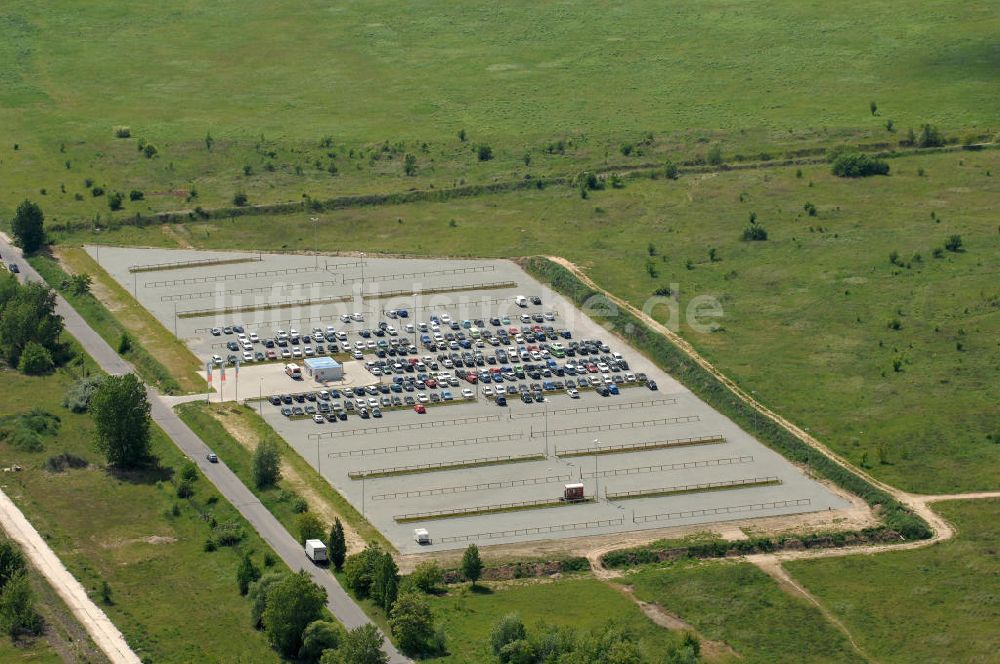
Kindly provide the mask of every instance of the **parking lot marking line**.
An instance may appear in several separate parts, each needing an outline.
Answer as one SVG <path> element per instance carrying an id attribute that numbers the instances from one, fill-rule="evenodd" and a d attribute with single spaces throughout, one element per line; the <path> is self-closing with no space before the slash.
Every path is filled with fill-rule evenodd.
<path id="1" fill-rule="evenodd" d="M 591 504 L 596 501 L 593 497 L 571 501 L 547 498 L 543 499 L 459 508 L 394 515 L 393 519 L 398 523 L 455 518 L 493 514 L 504 512 L 520 511 Z"/>
<path id="2" fill-rule="evenodd" d="M 710 516 L 758 511 L 762 511 L 792 507 L 806 506 L 811 504 L 811 499 L 795 499 L 778 501 L 712 508 L 689 510 L 677 512 L 633 516 L 634 523 L 642 523 L 691 518 L 702 516 Z"/>
<path id="3" fill-rule="evenodd" d="M 694 461 L 626 468 L 599 471 L 600 477 L 613 477 L 627 475 L 652 473 L 715 466 L 754 463 L 754 456 L 741 456 L 743 457 L 724 458 Z M 586 472 L 582 474 L 582 479 L 592 479 L 596 474 L 592 472 Z"/>
<path id="4" fill-rule="evenodd" d="M 568 414 L 589 413 L 606 411 L 623 410 L 652 407 L 664 405 L 675 405 L 678 401 L 674 398 L 661 399 L 635 402 L 630 401 L 592 406 L 585 406 L 553 410 L 548 410 L 548 415 L 553 416 L 563 414 Z M 511 414 L 510 419 L 525 419 L 529 418 L 542 417 L 545 413 L 541 411 L 531 411 L 521 413 Z"/>
<path id="5" fill-rule="evenodd" d="M 594 456 L 610 454 L 627 453 L 642 451 L 649 451 L 667 448 L 683 447 L 707 444 L 719 444 L 727 442 L 723 435 L 709 435 L 711 436 L 692 437 L 654 441 L 649 441 L 603 446 L 594 446 L 583 448 L 574 448 L 555 451 L 555 455 L 559 458 L 585 456 Z"/>
<path id="6" fill-rule="evenodd" d="M 492 482 L 468 485 L 444 487 L 379 494 L 371 497 L 372 500 L 395 500 L 399 499 L 480 491 L 502 488 L 510 488 L 522 486 L 532 486 L 540 484 L 559 482 L 569 482 L 572 478 L 572 474 L 561 475 Z"/>
<path id="7" fill-rule="evenodd" d="M 777 476 L 768 476 L 715 482 L 711 482 L 618 492 L 608 492 L 605 487 L 605 499 L 611 501 L 655 497 L 659 497 L 735 489 L 778 485 L 782 483 Z"/>
<path id="8" fill-rule="evenodd" d="M 477 467 L 508 464 L 544 460 L 545 456 L 539 453 L 534 454 L 508 455 L 461 460 L 452 462 L 445 462 L 366 470 L 350 471 L 347 476 L 353 480 L 370 478 L 464 469 Z"/>
<path id="9" fill-rule="evenodd" d="M 445 448 L 519 440 L 525 437 L 520 433 L 509 434 L 471 438 L 408 444 L 386 447 L 355 450 L 349 450 L 338 452 L 327 453 L 327 458 L 345 458 L 386 454 L 427 449 Z"/>
<path id="10" fill-rule="evenodd" d="M 584 433 L 589 433 L 614 430 L 649 427 L 663 425 L 690 423 L 700 421 L 700 417 L 695 415 L 693 416 L 683 416 L 650 420 L 637 421 L 613 424 L 595 425 L 562 429 L 549 430 L 548 436 L 563 436 Z M 532 431 L 530 437 L 536 437 L 536 432 Z M 542 431 L 537 433 L 542 436 Z"/>
<path id="11" fill-rule="evenodd" d="M 463 542 L 481 539 L 507 539 L 522 536 L 546 534 L 560 532 L 610 527 L 624 524 L 624 516 L 613 519 L 568 524 L 556 524 L 549 526 L 541 526 L 528 528 L 487 532 L 455 536 L 448 536 L 440 538 L 438 542 L 442 544 Z"/>

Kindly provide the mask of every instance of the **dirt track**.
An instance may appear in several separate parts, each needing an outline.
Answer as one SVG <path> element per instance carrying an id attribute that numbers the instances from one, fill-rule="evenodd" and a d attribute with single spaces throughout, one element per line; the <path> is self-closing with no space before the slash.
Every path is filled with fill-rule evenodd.
<path id="1" fill-rule="evenodd" d="M 90 599 L 82 585 L 64 567 L 56 555 L 8 496 L 0 490 L 0 523 L 11 539 L 17 542 L 31 563 L 46 579 L 63 600 L 100 649 L 104 652 L 110 661 L 116 664 L 140 664 L 140 659 L 131 649 L 120 632 L 101 609 Z"/>

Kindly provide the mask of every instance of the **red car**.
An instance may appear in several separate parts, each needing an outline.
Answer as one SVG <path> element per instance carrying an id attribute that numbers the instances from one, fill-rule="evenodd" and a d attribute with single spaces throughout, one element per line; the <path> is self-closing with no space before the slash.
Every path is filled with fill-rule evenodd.
<path id="1" fill-rule="evenodd" d="M 478 380 L 478 376 L 476 372 L 469 372 L 466 377 L 467 381 L 471 384 L 476 384 Z"/>
<path id="2" fill-rule="evenodd" d="M 419 403 L 414 406 L 414 411 L 419 414 L 424 414 L 426 413 L 426 409 L 424 405 Z"/>
<path id="3" fill-rule="evenodd" d="M 434 388 L 438 386 L 437 380 L 432 378 L 428 378 L 425 382 L 425 385 L 429 388 Z"/>

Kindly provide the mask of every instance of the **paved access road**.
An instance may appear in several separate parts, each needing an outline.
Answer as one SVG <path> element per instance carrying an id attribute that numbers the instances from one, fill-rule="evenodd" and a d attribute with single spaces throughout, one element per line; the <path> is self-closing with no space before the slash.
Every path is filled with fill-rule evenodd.
<path id="1" fill-rule="evenodd" d="M 160 395 L 150 388 L 148 393 L 152 409 L 152 418 L 181 450 L 195 462 L 203 473 L 247 520 L 275 552 L 293 570 L 304 569 L 318 585 L 326 590 L 329 609 L 348 630 L 371 621 L 328 571 L 311 563 L 296 540 L 223 462 L 209 463 L 206 458 L 209 448 L 171 409 Z M 132 365 L 121 358 L 79 315 L 57 292 L 57 313 L 63 317 L 66 329 L 105 372 L 116 376 L 135 371 Z M 41 276 L 24 260 L 20 250 L 12 246 L 5 236 L 0 235 L 0 253 L 7 262 L 17 261 L 23 280 L 43 282 Z M 386 639 L 384 648 L 393 664 L 401 664 L 409 661 Z"/>

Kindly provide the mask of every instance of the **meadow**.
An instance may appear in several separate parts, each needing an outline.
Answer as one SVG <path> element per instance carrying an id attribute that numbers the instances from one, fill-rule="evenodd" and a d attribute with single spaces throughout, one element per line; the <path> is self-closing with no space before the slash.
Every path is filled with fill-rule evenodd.
<path id="1" fill-rule="evenodd" d="M 719 143 L 727 154 L 763 152 L 776 145 L 803 148 L 845 140 L 896 143 L 907 129 L 929 121 L 955 136 L 995 134 L 1000 117 L 992 101 L 1000 70 L 995 7 L 987 1 L 875 2 L 842 6 L 835 12 L 820 1 L 751 3 L 740 0 L 685 0 L 668 4 L 627 1 L 617 5 L 447 2 L 437 0 L 412 6 L 380 0 L 366 4 L 271 1 L 162 4 L 145 0 L 128 3 L 11 0 L 0 15 L 0 109 L 0 176 L 6 185 L 0 196 L 0 217 L 26 196 L 42 196 L 59 218 L 108 217 L 107 194 L 138 189 L 146 195 L 120 213 L 228 204 L 238 190 L 255 202 L 432 185 L 578 170 L 605 163 L 635 163 L 706 154 L 709 143 Z M 416 156 L 416 174 L 403 176 L 403 154 Z M 493 147 L 493 160 L 479 162 L 475 148 L 484 143 Z M 118 126 L 130 127 L 130 139 L 116 139 L 111 131 Z M 139 149 L 148 142 L 158 149 L 148 160 Z"/>
<path id="2" fill-rule="evenodd" d="M 725 562 L 680 562 L 648 568 L 628 575 L 617 581 L 632 586 L 638 599 L 657 604 L 686 621 L 707 638 L 728 644 L 747 664 L 777 662 L 843 663 L 862 661 L 845 637 L 832 626 L 815 607 L 802 598 L 790 596 L 763 572 L 749 563 Z"/>
<path id="3" fill-rule="evenodd" d="M 791 575 L 821 600 L 847 627 L 865 650 L 882 662 L 912 662 L 916 658 L 929 663 L 992 661 L 1000 649 L 1000 635 L 995 627 L 1000 619 L 1000 560 L 998 556 L 1000 500 L 938 502 L 933 508 L 955 525 L 958 534 L 954 539 L 927 549 L 825 559 L 795 561 L 785 564 Z"/>
<path id="4" fill-rule="evenodd" d="M 987 150 L 893 158 L 891 176 L 855 181 L 833 177 L 826 165 L 685 175 L 680 180 L 627 179 L 625 188 L 591 192 L 585 200 L 574 188 L 558 187 L 432 203 L 369 207 L 321 213 L 316 222 L 297 214 L 56 235 L 65 244 L 94 242 L 229 249 L 262 248 L 500 257 L 546 254 L 561 255 L 584 267 L 596 282 L 640 307 L 660 288 L 679 292 L 681 313 L 696 296 L 713 295 L 723 308 L 714 333 L 696 332 L 682 315 L 679 330 L 692 344 L 747 390 L 879 478 L 906 489 L 930 493 L 992 488 L 1000 451 L 998 422 L 1000 398 L 1000 292 L 997 288 L 1000 240 L 993 209 L 1000 187 L 1000 151 Z M 770 235 L 766 243 L 740 240 L 752 213 Z M 955 253 L 942 248 L 951 235 L 961 235 L 963 248 Z M 660 305 L 651 312 L 663 321 L 670 312 Z"/>
<path id="5" fill-rule="evenodd" d="M 61 419 L 58 435 L 42 437 L 46 448 L 36 453 L 14 449 L 6 442 L 0 442 L 0 455 L 5 465 L 16 462 L 25 468 L 21 473 L 5 476 L 5 490 L 49 543 L 64 564 L 102 606 L 138 654 L 157 662 L 226 661 L 278 662 L 278 656 L 250 625 L 249 605 L 238 593 L 234 575 L 241 552 L 230 546 L 206 553 L 202 548 L 211 531 L 207 519 L 242 524 L 244 538 L 241 546 L 252 552 L 259 566 L 267 547 L 239 515 L 203 477 L 194 482 L 194 497 L 180 500 L 175 495 L 171 476 L 183 466 L 183 457 L 162 433 L 155 429 L 152 447 L 162 470 L 127 474 L 109 474 L 92 445 L 93 424 L 87 414 L 74 414 L 62 406 L 62 396 L 74 379 L 63 370 L 47 377 L 29 377 L 4 370 L 4 389 L 0 404 L 0 415 L 11 415 L 40 407 Z M 45 469 L 46 459 L 65 452 L 86 459 L 88 467 L 54 472 Z M 102 600 L 101 587 L 105 581 L 110 585 L 110 603 Z"/>

